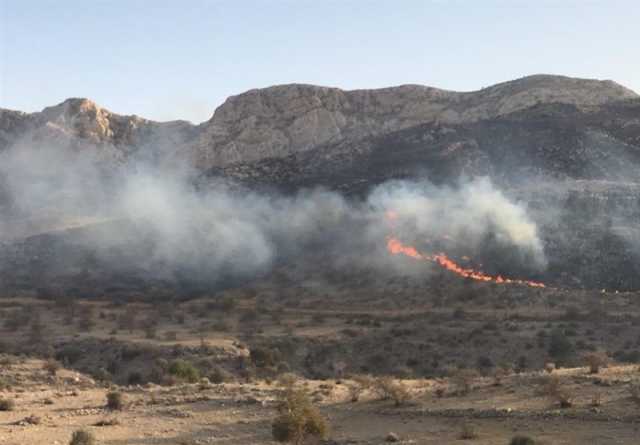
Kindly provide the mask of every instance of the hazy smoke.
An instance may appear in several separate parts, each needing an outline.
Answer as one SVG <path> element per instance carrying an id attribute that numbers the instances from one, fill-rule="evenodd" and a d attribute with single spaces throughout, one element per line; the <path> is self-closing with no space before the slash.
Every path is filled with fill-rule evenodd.
<path id="1" fill-rule="evenodd" d="M 149 165 L 119 166 L 94 156 L 94 150 L 66 146 L 34 145 L 17 145 L 0 156 L 0 176 L 5 198 L 1 203 L 0 238 L 4 239 L 73 226 L 84 221 L 107 221 L 93 236 L 90 231 L 83 239 L 109 259 L 116 248 L 131 259 L 136 268 L 143 268 L 152 273 L 170 276 L 177 270 L 186 270 L 212 281 L 227 273 L 248 275 L 267 270 L 277 260 L 327 252 L 344 256 L 370 268 L 393 261 L 384 252 L 385 238 L 391 229 L 384 213 L 390 209 L 398 214 L 403 234 L 418 243 L 443 238 L 462 245 L 471 253 L 480 247 L 490 233 L 499 244 L 530 254 L 539 267 L 545 261 L 536 226 L 528 216 L 525 208 L 509 200 L 486 179 L 471 181 L 456 187 L 437 187 L 427 182 L 394 181 L 377 186 L 364 201 L 354 202 L 326 189 L 304 190 L 292 196 L 259 193 L 214 182 L 205 193 L 194 188 L 194 173 L 186 169 L 160 169 Z"/>
<path id="2" fill-rule="evenodd" d="M 509 200 L 501 191 L 496 189 L 488 178 L 480 178 L 461 184 L 458 188 L 444 187 L 436 187 L 427 182 L 416 182 L 400 181 L 383 184 L 374 190 L 369 200 L 376 209 L 395 212 L 407 231 L 417 238 L 421 237 L 429 239 L 450 239 L 472 251 L 477 250 L 480 244 L 490 233 L 498 243 L 507 246 L 514 246 L 532 255 L 537 266 L 544 265 L 546 261 L 536 225 L 528 216 L 524 207 Z"/>

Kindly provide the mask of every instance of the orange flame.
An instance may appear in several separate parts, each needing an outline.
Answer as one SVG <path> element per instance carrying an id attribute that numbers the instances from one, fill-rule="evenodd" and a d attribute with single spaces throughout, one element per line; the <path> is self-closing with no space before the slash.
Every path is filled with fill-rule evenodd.
<path id="1" fill-rule="evenodd" d="M 439 253 L 434 255 L 426 255 L 419 252 L 415 247 L 411 246 L 405 245 L 396 238 L 389 236 L 387 239 L 387 248 L 390 253 L 396 255 L 401 254 L 417 260 L 434 262 L 438 264 L 442 267 L 459 275 L 460 276 L 480 281 L 500 283 L 498 284 L 506 283 L 521 284 L 533 287 L 546 287 L 543 283 L 533 281 L 504 278 L 501 275 L 495 276 L 488 275 L 480 271 L 461 267 L 443 253 Z"/>

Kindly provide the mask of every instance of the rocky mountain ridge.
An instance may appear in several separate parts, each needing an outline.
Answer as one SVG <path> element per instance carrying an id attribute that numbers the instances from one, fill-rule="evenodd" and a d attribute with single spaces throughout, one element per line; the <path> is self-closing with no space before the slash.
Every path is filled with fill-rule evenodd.
<path id="1" fill-rule="evenodd" d="M 92 148 L 102 158 L 122 162 L 140 156 L 162 162 L 186 160 L 201 170 L 272 159 L 279 159 L 313 150 L 321 146 L 354 141 L 386 134 L 420 125 L 432 123 L 461 125 L 500 117 L 545 104 L 565 104 L 584 110 L 598 109 L 608 104 L 639 98 L 636 93 L 611 81 L 588 80 L 546 75 L 537 75 L 499 84 L 473 92 L 455 92 L 417 85 L 406 85 L 388 88 L 346 91 L 334 88 L 298 84 L 284 85 L 252 90 L 229 98 L 215 112 L 210 120 L 196 126 L 184 120 L 160 123 L 138 117 L 118 115 L 102 108 L 88 99 L 73 98 L 34 114 L 0 109 L 0 152 L 15 143 L 56 143 L 83 149 Z"/>

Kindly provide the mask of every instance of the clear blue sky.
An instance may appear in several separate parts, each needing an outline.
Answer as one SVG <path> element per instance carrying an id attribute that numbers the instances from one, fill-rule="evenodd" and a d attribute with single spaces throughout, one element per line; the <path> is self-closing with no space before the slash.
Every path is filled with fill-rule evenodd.
<path id="1" fill-rule="evenodd" d="M 640 1 L 536 0 L 523 1 L 389 0 L 385 1 L 335 0 L 208 0 L 108 0 L 0 0 L 0 107 L 34 112 L 70 97 L 88 97 L 112 111 L 161 120 L 182 118 L 198 122 L 208 119 L 226 97 L 252 88 L 292 82 L 320 84 L 350 89 L 381 87 L 407 83 L 416 83 L 457 90 L 470 90 L 533 73 L 551 73 L 582 77 L 612 79 L 640 92 Z"/>

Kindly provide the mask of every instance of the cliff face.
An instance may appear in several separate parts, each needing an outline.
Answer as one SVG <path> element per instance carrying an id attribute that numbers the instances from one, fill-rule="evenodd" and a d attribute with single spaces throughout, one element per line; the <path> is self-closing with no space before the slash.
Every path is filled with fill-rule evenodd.
<path id="1" fill-rule="evenodd" d="M 352 142 L 428 123 L 463 124 L 501 117 L 536 106 L 547 104 L 568 104 L 584 110 L 597 108 L 607 104 L 638 97 L 635 93 L 610 81 L 585 80 L 557 76 L 538 75 L 496 85 L 474 92 L 456 92 L 416 85 L 407 85 L 383 89 L 346 91 L 334 88 L 294 84 L 252 90 L 230 98 L 217 109 L 210 120 L 198 126 L 182 121 L 158 123 L 135 116 L 122 116 L 104 109 L 87 99 L 71 99 L 37 113 L 28 114 L 0 109 L 0 151 L 17 142 L 43 141 L 93 149 L 108 159 L 124 162 L 135 156 L 151 157 L 160 162 L 186 160 L 202 170 L 287 156 L 307 152 L 328 144 Z"/>
<path id="2" fill-rule="evenodd" d="M 407 85 L 385 89 L 345 91 L 339 89 L 304 85 L 286 85 L 251 91 L 230 98 L 216 110 L 211 120 L 202 125 L 202 132 L 194 143 L 194 149 L 199 165 L 204 168 L 285 156 L 311 150 L 319 145 L 383 134 L 431 122 L 458 124 L 499 117 L 541 104 L 557 103 L 586 108 L 637 97 L 635 93 L 610 81 L 583 80 L 556 76 L 538 75 L 496 85 L 476 92 L 462 93 L 415 85 Z"/>

